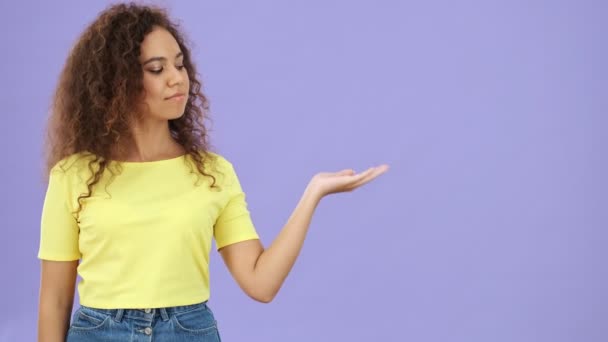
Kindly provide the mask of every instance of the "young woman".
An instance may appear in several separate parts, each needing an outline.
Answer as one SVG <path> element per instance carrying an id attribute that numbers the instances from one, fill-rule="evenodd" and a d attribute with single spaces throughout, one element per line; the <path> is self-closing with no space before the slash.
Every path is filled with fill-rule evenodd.
<path id="1" fill-rule="evenodd" d="M 387 165 L 371 168 L 359 174 L 350 169 L 332 173 L 318 173 L 311 179 L 293 213 L 277 237 L 267 249 L 261 244 L 249 214 L 245 198 L 233 165 L 219 154 L 210 151 L 204 124 L 208 106 L 189 50 L 181 33 L 162 9 L 132 4 L 118 4 L 108 8 L 84 31 L 73 48 L 62 72 L 56 92 L 49 124 L 48 161 L 49 181 L 42 213 L 40 246 L 41 276 L 38 329 L 38 341 L 220 341 L 214 315 L 208 306 L 209 286 L 208 265 L 212 239 L 231 274 L 245 293 L 255 300 L 266 303 L 275 297 L 300 252 L 313 212 L 322 198 L 329 194 L 354 190 L 385 172 Z M 81 305 L 70 318 L 77 273 L 81 278 L 78 287 Z"/>

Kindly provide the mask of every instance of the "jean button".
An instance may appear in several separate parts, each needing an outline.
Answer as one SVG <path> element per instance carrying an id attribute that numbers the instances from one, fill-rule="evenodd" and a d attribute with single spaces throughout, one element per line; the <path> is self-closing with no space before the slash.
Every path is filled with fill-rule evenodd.
<path id="1" fill-rule="evenodd" d="M 150 327 L 146 327 L 144 330 L 144 332 L 146 335 L 150 335 L 152 333 L 152 329 Z"/>
<path id="2" fill-rule="evenodd" d="M 147 308 L 143 311 L 145 311 L 145 313 L 150 313 L 151 311 L 151 309 Z"/>

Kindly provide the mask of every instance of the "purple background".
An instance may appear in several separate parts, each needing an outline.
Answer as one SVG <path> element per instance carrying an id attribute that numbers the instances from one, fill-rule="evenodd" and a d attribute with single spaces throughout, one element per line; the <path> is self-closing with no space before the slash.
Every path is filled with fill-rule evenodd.
<path id="1" fill-rule="evenodd" d="M 608 6 L 605 1 L 569 1 L 163 1 L 188 34 L 213 113 L 212 142 L 219 152 L 233 162 L 247 195 L 252 217 L 266 247 L 285 223 L 310 178 L 317 172 L 351 167 L 358 171 L 383 162 L 392 166 L 387 174 L 357 191 L 324 198 L 315 215 L 302 253 L 276 300 L 267 306 L 251 300 L 238 288 L 216 252 L 212 252 L 210 302 L 225 341 L 608 341 L 607 195 L 608 61 L 607 39 Z M 56 78 L 77 35 L 108 3 L 104 1 L 2 2 L 0 8 L 2 134 L 0 140 L 2 150 L 0 214 L 2 218 L 0 304 L 0 341 L 34 341 L 36 332 L 39 279 L 39 221 L 46 185 L 41 182 L 43 128 Z"/>

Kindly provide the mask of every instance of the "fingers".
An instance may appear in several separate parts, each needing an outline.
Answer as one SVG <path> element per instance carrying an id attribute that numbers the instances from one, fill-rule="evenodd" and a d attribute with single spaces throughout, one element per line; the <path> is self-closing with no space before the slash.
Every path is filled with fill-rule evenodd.
<path id="1" fill-rule="evenodd" d="M 384 173 L 388 170 L 389 166 L 385 164 L 380 166 L 376 167 L 369 168 L 369 169 L 359 174 L 353 181 L 349 187 L 353 190 L 369 182 Z"/>
<path id="2" fill-rule="evenodd" d="M 382 166 L 372 167 L 357 175 L 358 178 L 361 179 L 369 177 L 375 178 L 378 175 L 385 172 L 388 168 L 388 165 L 380 165 Z"/>

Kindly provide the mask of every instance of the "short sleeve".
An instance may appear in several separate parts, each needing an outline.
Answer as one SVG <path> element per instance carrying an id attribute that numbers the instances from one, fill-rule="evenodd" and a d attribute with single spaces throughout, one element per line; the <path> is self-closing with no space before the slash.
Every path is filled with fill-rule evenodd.
<path id="1" fill-rule="evenodd" d="M 81 259 L 79 248 L 79 228 L 75 217 L 72 213 L 69 196 L 69 191 L 70 187 L 68 175 L 62 170 L 56 167 L 51 170 L 41 216 L 40 241 L 38 256 L 39 259 L 58 261 L 69 261 Z"/>
<path id="2" fill-rule="evenodd" d="M 225 246 L 246 240 L 259 239 L 253 223 L 247 206 L 245 194 L 242 189 L 237 175 L 232 164 L 224 159 L 225 167 L 222 168 L 225 174 L 223 188 L 229 198 L 227 203 L 220 213 L 214 226 L 214 237 L 216 241 L 216 248 L 219 249 Z"/>

